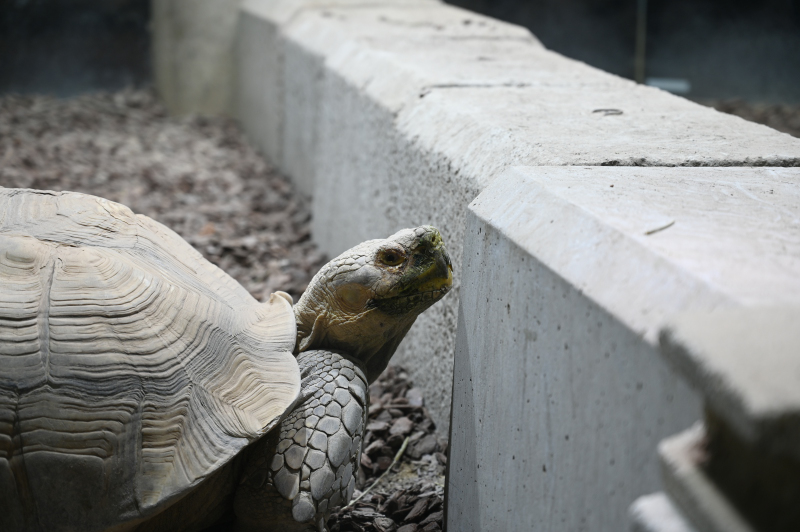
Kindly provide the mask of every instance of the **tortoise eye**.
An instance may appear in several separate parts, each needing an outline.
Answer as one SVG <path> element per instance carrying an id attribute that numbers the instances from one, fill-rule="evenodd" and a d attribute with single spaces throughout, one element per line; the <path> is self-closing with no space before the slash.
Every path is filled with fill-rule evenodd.
<path id="1" fill-rule="evenodd" d="M 388 266 L 396 266 L 401 264 L 405 259 L 405 254 L 397 250 L 390 249 L 382 251 L 379 258 L 382 263 Z"/>

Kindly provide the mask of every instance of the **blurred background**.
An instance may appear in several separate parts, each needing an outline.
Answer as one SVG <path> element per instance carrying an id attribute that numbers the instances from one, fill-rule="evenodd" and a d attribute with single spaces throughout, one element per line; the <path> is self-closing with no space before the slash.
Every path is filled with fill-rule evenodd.
<path id="1" fill-rule="evenodd" d="M 0 0 L 0 93 L 45 93 L 65 97 L 91 91 L 119 89 L 132 86 L 139 87 L 149 84 L 152 79 L 150 53 L 150 0 Z"/>
<path id="2" fill-rule="evenodd" d="M 800 103 L 800 0 L 449 0 L 452 4 L 530 28 L 546 47 L 609 72 L 655 86 L 796 135 L 800 134 L 797 108 Z M 0 0 L 0 93 L 43 93 L 66 97 L 92 91 L 149 86 L 152 82 L 150 24 L 151 0 Z"/>

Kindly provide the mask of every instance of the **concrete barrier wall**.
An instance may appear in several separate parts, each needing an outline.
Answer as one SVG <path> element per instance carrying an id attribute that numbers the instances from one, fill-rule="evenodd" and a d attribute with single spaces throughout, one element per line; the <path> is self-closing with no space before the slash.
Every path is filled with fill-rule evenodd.
<path id="1" fill-rule="evenodd" d="M 314 239 L 331 256 L 362 240 L 388 234 L 402 227 L 430 223 L 440 227 L 455 257 L 456 275 L 460 273 L 467 205 L 506 168 L 517 165 L 754 166 L 791 166 L 800 164 L 800 141 L 765 127 L 722 114 L 658 90 L 634 84 L 546 50 L 527 30 L 429 0 L 387 1 L 290 1 L 244 0 L 237 35 L 237 116 L 252 139 L 303 191 L 314 196 Z M 425 388 L 430 408 L 440 427 L 448 426 L 459 289 L 419 319 L 395 359 L 409 368 L 415 381 Z"/>
<path id="2" fill-rule="evenodd" d="M 519 167 L 508 170 L 491 183 L 470 205 L 463 256 L 461 298 L 455 355 L 453 408 L 448 484 L 448 527 L 461 532 L 484 530 L 625 530 L 629 502 L 659 486 L 659 471 L 654 450 L 668 427 L 686 428 L 702 416 L 695 392 L 679 382 L 659 355 L 655 336 L 669 317 L 685 309 L 708 312 L 727 307 L 789 305 L 800 301 L 800 168 L 697 168 Z"/>
<path id="3" fill-rule="evenodd" d="M 171 113 L 178 115 L 192 113 L 207 115 L 231 114 L 233 108 L 232 100 L 234 69 L 234 47 L 240 0 L 151 0 L 154 80 L 157 92 Z"/>

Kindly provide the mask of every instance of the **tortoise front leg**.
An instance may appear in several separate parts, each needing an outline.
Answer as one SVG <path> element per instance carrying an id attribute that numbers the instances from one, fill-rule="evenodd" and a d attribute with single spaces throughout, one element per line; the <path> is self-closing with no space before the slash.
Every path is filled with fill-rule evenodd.
<path id="1" fill-rule="evenodd" d="M 355 476 L 360 458 L 362 438 L 367 414 L 367 383 L 363 372 L 353 362 L 334 352 L 316 350 L 302 353 L 297 358 L 303 377 L 301 394 L 304 398 L 281 424 L 279 433 L 269 435 L 257 444 L 244 469 L 243 480 L 236 492 L 234 507 L 239 528 L 249 531 L 323 531 L 330 512 L 351 499 L 355 485 Z"/>

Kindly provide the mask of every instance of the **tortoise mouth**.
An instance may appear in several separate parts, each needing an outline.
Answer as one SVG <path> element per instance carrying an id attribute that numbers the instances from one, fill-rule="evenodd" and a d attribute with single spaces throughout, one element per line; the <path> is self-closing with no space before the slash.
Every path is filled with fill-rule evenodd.
<path id="1" fill-rule="evenodd" d="M 448 283 L 446 286 L 428 291 L 401 295 L 393 297 L 373 300 L 370 302 L 369 306 L 391 314 L 401 314 L 413 311 L 420 313 L 435 303 L 450 291 L 452 284 Z"/>

